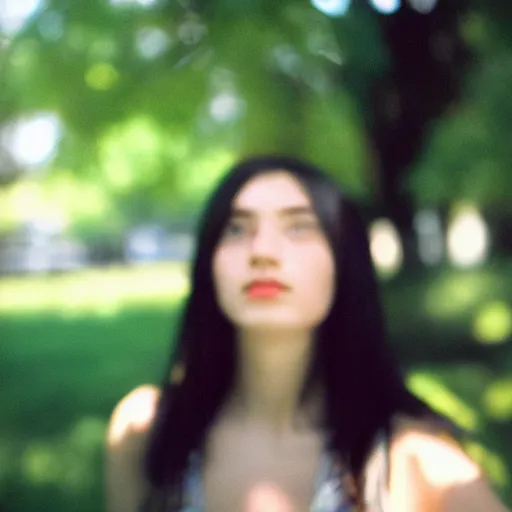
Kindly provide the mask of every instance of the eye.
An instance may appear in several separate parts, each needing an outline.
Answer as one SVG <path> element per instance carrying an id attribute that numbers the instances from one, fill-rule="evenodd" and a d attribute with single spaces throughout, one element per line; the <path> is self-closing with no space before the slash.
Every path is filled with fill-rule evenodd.
<path id="1" fill-rule="evenodd" d="M 223 235 L 229 238 L 236 238 L 240 237 L 244 235 L 246 230 L 244 225 L 240 222 L 234 221 L 229 221 L 226 227 Z"/>
<path id="2" fill-rule="evenodd" d="M 295 234 L 300 234 L 305 233 L 316 232 L 318 229 L 318 224 L 316 221 L 308 219 L 298 220 L 294 221 L 289 225 L 288 230 Z"/>

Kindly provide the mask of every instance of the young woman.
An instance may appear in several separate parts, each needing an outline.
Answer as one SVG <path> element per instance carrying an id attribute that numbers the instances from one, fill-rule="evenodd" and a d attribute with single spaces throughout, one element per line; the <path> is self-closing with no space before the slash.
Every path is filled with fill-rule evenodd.
<path id="1" fill-rule="evenodd" d="M 365 229 L 354 205 L 325 174 L 304 163 L 289 158 L 261 157 L 240 162 L 222 181 L 206 206 L 198 235 L 196 255 L 192 266 L 191 289 L 165 380 L 160 387 L 141 386 L 122 399 L 114 411 L 108 428 L 107 475 L 107 512 L 350 512 L 506 512 L 480 471 L 451 438 L 447 423 L 407 390 L 388 347 Z"/>

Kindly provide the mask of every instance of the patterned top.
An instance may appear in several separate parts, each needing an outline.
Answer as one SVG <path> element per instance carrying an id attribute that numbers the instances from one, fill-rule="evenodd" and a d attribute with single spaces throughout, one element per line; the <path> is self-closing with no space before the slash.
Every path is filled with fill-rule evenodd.
<path id="1" fill-rule="evenodd" d="M 342 486 L 342 471 L 332 455 L 326 451 L 322 455 L 315 479 L 313 499 L 310 508 L 310 512 L 354 512 L 354 508 L 346 491 Z M 390 509 L 386 506 L 387 445 L 383 436 L 378 436 L 376 446 L 368 463 L 366 476 L 365 497 L 368 512 L 385 512 Z M 205 512 L 201 473 L 201 457 L 197 454 L 192 454 L 185 478 L 184 506 L 180 512 Z"/>
<path id="2" fill-rule="evenodd" d="M 318 471 L 315 478 L 314 497 L 310 508 L 310 512 L 354 512 L 348 497 L 341 486 L 341 473 L 332 456 L 325 452 L 321 459 Z M 201 463 L 200 457 L 195 453 L 190 459 L 190 464 L 185 479 L 185 502 L 182 512 L 204 512 L 205 509 L 200 469 Z"/>

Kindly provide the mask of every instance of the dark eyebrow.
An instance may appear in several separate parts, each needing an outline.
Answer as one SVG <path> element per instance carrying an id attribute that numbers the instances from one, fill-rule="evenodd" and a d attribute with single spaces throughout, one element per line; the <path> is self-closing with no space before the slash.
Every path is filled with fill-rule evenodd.
<path id="1" fill-rule="evenodd" d="M 292 206 L 279 209 L 277 212 L 279 216 L 287 216 L 304 214 L 315 215 L 315 213 L 311 207 L 307 206 Z M 236 207 L 232 209 L 231 216 L 234 217 L 251 218 L 256 216 L 256 211 L 244 208 L 238 208 Z"/>

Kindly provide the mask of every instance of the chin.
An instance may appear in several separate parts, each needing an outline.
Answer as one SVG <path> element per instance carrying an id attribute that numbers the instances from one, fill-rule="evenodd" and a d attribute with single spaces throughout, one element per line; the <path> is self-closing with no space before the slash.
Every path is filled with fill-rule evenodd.
<path id="1" fill-rule="evenodd" d="M 239 318 L 235 325 L 240 329 L 248 331 L 277 331 L 281 330 L 285 331 L 302 330 L 308 330 L 313 328 L 314 326 L 304 324 L 304 318 L 293 318 L 276 315 L 274 316 L 266 314 L 262 315 L 248 315 L 243 318 Z"/>

